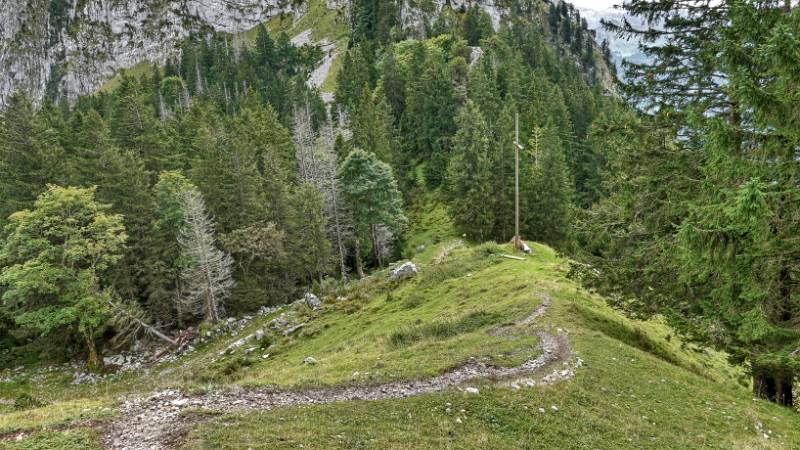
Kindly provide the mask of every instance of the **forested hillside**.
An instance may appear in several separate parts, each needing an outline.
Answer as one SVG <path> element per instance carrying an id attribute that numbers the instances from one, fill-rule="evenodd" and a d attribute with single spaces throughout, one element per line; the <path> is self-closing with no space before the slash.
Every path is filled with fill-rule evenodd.
<path id="1" fill-rule="evenodd" d="M 324 54 L 316 45 L 293 46 L 289 35 L 258 26 L 247 41 L 213 31 L 190 37 L 180 46 L 180 56 L 137 76 L 123 73 L 111 88 L 69 104 L 66 97 L 49 99 L 38 109 L 21 92 L 12 97 L 2 115 L 0 182 L 4 200 L 0 213 L 5 238 L 2 256 L 4 362 L 11 365 L 35 355 L 28 347 L 54 342 L 37 336 L 62 336 L 70 345 L 42 350 L 59 358 L 105 346 L 109 337 L 135 337 L 114 325 L 133 315 L 149 327 L 166 331 L 291 301 L 315 285 L 338 282 L 401 256 L 407 223 L 402 206 L 424 192 L 442 191 L 458 225 L 470 239 L 508 241 L 512 234 L 513 165 L 509 156 L 516 114 L 527 141 L 522 187 L 525 237 L 567 246 L 573 204 L 591 204 L 597 191 L 597 154 L 587 134 L 595 116 L 619 107 L 601 88 L 596 75 L 606 66 L 589 33 L 571 8 L 520 2 L 510 6 L 519 13 L 495 32 L 491 17 L 479 7 L 445 9 L 423 30 L 424 40 L 398 37 L 399 7 L 381 2 L 355 2 L 352 6 L 351 40 L 333 77 L 335 102 L 327 106 L 306 80 Z M 58 230 L 45 227 L 52 220 L 63 224 Z M 213 291 L 213 306 L 201 298 Z M 478 215 L 471 206 L 485 205 Z"/>
<path id="2" fill-rule="evenodd" d="M 69 448 L 74 427 L 80 445 L 114 448 L 252 446 L 224 429 L 229 422 L 192 411 L 238 412 L 231 422 L 245 437 L 266 423 L 281 430 L 280 445 L 308 444 L 308 431 L 275 424 L 285 419 L 239 411 L 349 401 L 391 401 L 411 418 L 438 396 L 481 392 L 463 383 L 502 378 L 477 404 L 486 430 L 448 439 L 384 429 L 372 439 L 391 449 L 408 439 L 422 446 L 518 448 L 531 432 L 501 407 L 507 397 L 543 414 L 560 410 L 538 405 L 558 394 L 567 399 L 557 426 L 583 420 L 584 443 L 637 449 L 655 441 L 675 448 L 716 447 L 781 448 L 796 446 L 794 388 L 800 361 L 798 128 L 799 8 L 789 1 L 629 1 L 623 7 L 634 20 L 606 22 L 607 32 L 638 40 L 643 58 L 623 63 L 624 81 L 617 80 L 610 50 L 569 3 L 555 0 L 440 1 L 313 1 L 259 8 L 255 27 L 214 27 L 214 17 L 194 17 L 162 41 L 166 47 L 155 64 L 138 58 L 108 81 L 109 70 L 90 84 L 103 87 L 81 97 L 66 89 L 17 86 L 0 111 L 0 364 L 0 413 L 0 439 L 44 439 L 40 445 Z M 69 29 L 54 46 L 91 25 L 76 12 L 94 10 L 91 3 L 48 2 L 48 16 Z M 339 405 L 312 410 L 304 421 L 340 412 L 348 428 L 393 419 L 365 411 L 336 412 Z M 627 377 L 631 369 L 631 397 L 678 405 L 669 410 L 625 403 L 619 380 Z M 616 410 L 626 422 L 625 437 L 599 413 L 582 411 L 585 404 Z M 519 235 L 533 247 L 530 255 L 515 244 L 515 197 L 520 205 Z M 565 444 L 559 429 L 547 428 L 541 449 Z M 712 433 L 696 426 L 713 405 L 715 413 Z M 671 421 L 692 432 L 660 429 L 661 421 Z M 149 24 L 162 4 L 138 14 Z M 147 361 L 130 365 L 126 355 L 147 355 Z M 578 388 L 567 396 L 554 387 L 561 383 Z M 324 439 L 311 448 L 337 447 Z M 27 4 L 22 18 L 39 9 Z M 360 447 L 360 438 L 339 447 Z"/>

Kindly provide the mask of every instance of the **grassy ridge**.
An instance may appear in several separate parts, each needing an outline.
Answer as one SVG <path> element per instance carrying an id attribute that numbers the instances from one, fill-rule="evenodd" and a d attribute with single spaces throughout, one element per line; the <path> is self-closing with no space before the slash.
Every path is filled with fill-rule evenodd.
<path id="1" fill-rule="evenodd" d="M 185 448 L 298 448 L 315 449 L 338 448 L 587 448 L 664 448 L 773 449 L 796 448 L 800 445 L 800 419 L 795 412 L 763 401 L 753 399 L 748 389 L 738 384 L 740 371 L 727 365 L 722 354 L 684 347 L 661 322 L 639 322 L 624 318 L 601 301 L 563 278 L 558 260 L 549 250 L 538 246 L 535 262 L 515 264 L 509 261 L 483 270 L 497 276 L 504 273 L 516 278 L 530 277 L 536 287 L 550 294 L 553 300 L 549 311 L 541 320 L 546 329 L 566 331 L 576 354 L 585 362 L 573 380 L 547 386 L 516 390 L 495 387 L 488 383 L 479 384 L 480 395 L 470 395 L 454 390 L 407 399 L 375 402 L 353 402 L 224 416 L 200 427 L 189 435 Z M 488 287 L 490 294 L 504 283 L 499 280 Z"/>
<path id="2" fill-rule="evenodd" d="M 791 448 L 800 447 L 800 418 L 795 412 L 751 397 L 740 369 L 728 365 L 723 354 L 686 345 L 660 321 L 640 322 L 625 317 L 565 277 L 568 263 L 547 247 L 534 244 L 534 255 L 521 262 L 501 257 L 510 247 L 491 244 L 469 246 L 447 236 L 452 230 L 441 207 L 435 205 L 411 210 L 412 223 L 427 223 L 427 228 L 417 227 L 406 248 L 420 268 L 420 276 L 400 283 L 389 281 L 386 270 L 344 287 L 327 286 L 323 309 L 314 312 L 298 304 L 266 317 L 256 319 L 236 336 L 221 335 L 175 363 L 165 364 L 146 373 L 128 374 L 92 385 L 72 386 L 67 372 L 45 372 L 0 385 L 0 397 L 8 399 L 24 393 L 47 406 L 16 410 L 7 404 L 0 418 L 0 431 L 41 430 L 19 443 L 0 440 L 0 448 L 96 448 L 97 432 L 83 428 L 60 430 L 62 425 L 109 417 L 118 396 L 170 387 L 201 391 L 227 385 L 274 386 L 290 389 L 358 383 L 368 384 L 436 375 L 472 357 L 481 357 L 494 364 L 512 366 L 538 354 L 536 338 L 525 332 L 494 336 L 486 332 L 530 315 L 544 292 L 552 299 L 548 312 L 529 327 L 567 333 L 575 354 L 585 362 L 574 379 L 549 386 L 512 390 L 481 381 L 479 395 L 469 395 L 453 390 L 401 400 L 344 403 L 223 416 L 198 427 L 187 437 L 186 448 L 372 448 Z M 220 356 L 231 342 L 269 324 L 280 313 L 291 324 L 305 323 L 303 328 L 288 337 L 277 331 L 271 335 L 272 346 L 246 355 L 241 352 Z M 301 363 L 309 355 L 319 362 L 313 366 Z"/>

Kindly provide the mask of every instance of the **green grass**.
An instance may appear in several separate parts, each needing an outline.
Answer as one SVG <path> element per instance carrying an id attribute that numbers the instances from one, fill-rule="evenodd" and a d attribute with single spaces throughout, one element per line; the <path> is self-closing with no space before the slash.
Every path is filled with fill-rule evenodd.
<path id="1" fill-rule="evenodd" d="M 468 395 L 453 389 L 437 394 L 404 399 L 373 402 L 352 402 L 223 416 L 197 428 L 186 440 L 186 449 L 285 448 L 325 449 L 330 448 L 563 448 L 770 449 L 797 448 L 800 444 L 800 419 L 796 412 L 751 397 L 749 390 L 736 383 L 742 372 L 727 365 L 721 353 L 697 350 L 682 344 L 661 321 L 640 322 L 627 319 L 565 278 L 566 264 L 548 249 L 536 245 L 536 256 L 525 262 L 508 261 L 494 264 L 454 283 L 459 285 L 477 278 L 483 281 L 468 288 L 485 287 L 485 306 L 521 287 L 514 280 L 528 280 L 524 290 L 546 292 L 553 300 L 549 311 L 540 321 L 542 328 L 567 332 L 575 354 L 585 362 L 574 379 L 553 385 L 518 390 L 496 387 L 487 382 L 479 383 L 480 395 Z M 403 348 L 439 337 L 437 321 L 424 321 L 412 331 L 393 334 Z M 455 259 L 469 258 L 474 254 L 463 250 Z M 523 317 L 523 312 L 509 313 L 506 319 Z M 446 330 L 444 336 L 459 335 Z M 424 274 L 418 284 L 424 285 Z"/>
<path id="2" fill-rule="evenodd" d="M 100 92 L 111 92 L 119 86 L 123 72 L 138 79 L 143 75 L 149 73 L 152 68 L 152 63 L 148 61 L 143 61 L 130 68 L 123 69 L 117 74 L 102 85 L 99 89 Z"/>
<path id="3" fill-rule="evenodd" d="M 11 412 L 0 415 L 0 435 L 22 430 L 45 428 L 56 425 L 61 425 L 72 422 L 92 420 L 110 417 L 113 413 L 111 407 L 114 403 L 107 399 L 79 399 L 60 402 L 47 406 Z"/>
<path id="4" fill-rule="evenodd" d="M 20 441 L 0 441 L 0 449 L 5 450 L 50 450 L 54 449 L 87 450 L 101 450 L 102 446 L 97 435 L 97 431 L 89 428 L 77 428 L 77 429 L 62 431 L 42 431 L 34 433 Z"/>
<path id="5" fill-rule="evenodd" d="M 425 207 L 413 208 L 411 213 L 414 232 L 407 244 L 425 247 L 413 257 L 421 272 L 418 277 L 401 282 L 388 281 L 387 269 L 327 293 L 322 310 L 311 311 L 299 304 L 256 320 L 234 338 L 226 335 L 199 346 L 196 352 L 142 374 L 127 374 L 92 385 L 71 386 L 69 373 L 29 370 L 17 382 L 0 384 L 0 398 L 9 399 L 30 395 L 30 407 L 16 412 L 10 405 L 0 412 L 0 434 L 21 430 L 40 430 L 13 448 L 93 448 L 97 440 L 88 430 L 67 428 L 110 416 L 117 396 L 171 387 L 200 391 L 226 385 L 273 386 L 289 389 L 374 383 L 433 376 L 477 356 L 500 366 L 512 366 L 537 355 L 534 328 L 566 333 L 576 356 L 585 361 L 574 379 L 553 385 L 514 390 L 479 381 L 480 395 L 465 395 L 456 389 L 407 399 L 372 402 L 352 402 L 216 417 L 195 429 L 187 438 L 186 448 L 453 448 L 720 448 L 757 449 L 800 448 L 800 416 L 794 411 L 752 398 L 742 369 L 728 364 L 723 354 L 683 343 L 661 320 L 643 322 L 629 319 L 567 278 L 568 262 L 546 246 L 534 245 L 534 255 L 519 261 L 503 258 L 510 246 L 453 244 L 452 226 L 433 195 Z M 272 346 L 247 355 L 240 352 L 219 356 L 233 340 L 266 326 L 272 318 L 283 312 L 290 322 L 307 324 L 293 335 L 272 334 Z M 547 313 L 525 329 L 496 336 L 487 332 L 526 317 L 537 307 L 543 293 L 553 300 Z M 309 355 L 319 362 L 313 366 L 301 363 Z"/>
<path id="6" fill-rule="evenodd" d="M 396 331 L 389 336 L 389 343 L 391 347 L 396 348 L 407 347 L 415 343 L 424 339 L 432 339 L 441 340 L 453 337 L 463 333 L 473 332 L 481 329 L 489 325 L 499 323 L 503 320 L 503 316 L 495 313 L 487 313 L 479 310 L 457 320 L 435 321 L 427 324 L 418 326 L 403 328 Z"/>
<path id="7" fill-rule="evenodd" d="M 280 14 L 273 17 L 264 23 L 270 33 L 274 37 L 285 32 L 290 38 L 308 29 L 312 30 L 311 38 L 315 41 L 326 39 L 330 42 L 335 42 L 343 38 L 347 38 L 349 33 L 349 25 L 348 18 L 344 16 L 342 11 L 332 10 L 327 9 L 325 0 L 309 0 L 307 12 L 295 20 L 293 14 Z M 240 34 L 246 41 L 252 43 L 256 40 L 259 25 Z"/>
<path id="8" fill-rule="evenodd" d="M 409 237 L 404 246 L 404 253 L 408 258 L 413 257 L 428 262 L 434 257 L 435 252 L 440 251 L 440 243 L 453 240 L 456 235 L 455 227 L 443 202 L 440 201 L 440 192 L 422 194 L 420 200 L 410 206 L 407 212 L 410 224 L 408 233 Z"/>
<path id="9" fill-rule="evenodd" d="M 188 439 L 186 448 L 254 449 L 287 448 L 324 449 L 331 448 L 375 448 L 390 449 L 413 448 L 580 448 L 591 449 L 650 448 L 669 449 L 708 448 L 727 449 L 796 448 L 800 440 L 796 413 L 759 401 L 751 400 L 745 391 L 722 387 L 605 336 L 576 331 L 571 337 L 577 351 L 586 361 L 586 367 L 578 372 L 576 379 L 559 384 L 516 391 L 504 388 L 482 387 L 479 396 L 453 391 L 407 399 L 372 402 L 352 402 L 310 407 L 283 409 L 260 413 L 230 415 L 198 428 Z M 760 421 L 772 433 L 767 440 L 755 429 Z"/>

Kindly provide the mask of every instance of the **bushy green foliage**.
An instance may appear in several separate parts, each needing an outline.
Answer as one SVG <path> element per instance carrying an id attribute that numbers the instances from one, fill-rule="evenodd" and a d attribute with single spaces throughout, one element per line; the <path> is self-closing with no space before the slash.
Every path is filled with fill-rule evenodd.
<path id="1" fill-rule="evenodd" d="M 33 210 L 23 210 L 12 215 L 6 228 L 7 237 L 0 251 L 0 258 L 3 268 L 0 272 L 0 283 L 3 287 L 3 308 L 9 312 L 19 326 L 47 335 L 59 330 L 66 330 L 83 340 L 88 353 L 89 368 L 98 368 L 99 362 L 94 340 L 106 329 L 111 317 L 108 301 L 112 295 L 102 277 L 121 257 L 126 237 L 121 215 L 108 214 L 109 207 L 94 201 L 94 189 L 63 188 L 51 186 L 36 200 Z"/>
<path id="2" fill-rule="evenodd" d="M 384 226 L 396 233 L 402 232 L 406 225 L 407 220 L 402 209 L 402 198 L 398 189 L 391 167 L 377 158 L 373 153 L 355 148 L 342 163 L 339 171 L 341 191 L 352 212 L 356 231 L 356 240 L 368 237 L 371 242 L 375 261 L 380 265 L 382 259 L 379 248 L 380 244 L 377 232 L 377 226 Z M 357 253 L 356 258 L 361 259 Z"/>

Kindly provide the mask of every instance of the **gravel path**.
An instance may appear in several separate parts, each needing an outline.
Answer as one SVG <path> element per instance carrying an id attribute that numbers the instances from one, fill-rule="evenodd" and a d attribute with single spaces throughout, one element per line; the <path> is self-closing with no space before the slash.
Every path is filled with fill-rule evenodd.
<path id="1" fill-rule="evenodd" d="M 523 386 L 552 383 L 570 378 L 575 374 L 569 363 L 571 352 L 567 339 L 563 334 L 553 335 L 543 331 L 538 331 L 539 344 L 542 351 L 541 355 L 516 367 L 506 368 L 492 366 L 473 358 L 453 370 L 432 378 L 363 386 L 351 386 L 300 391 L 289 391 L 258 389 L 236 389 L 215 391 L 199 395 L 192 395 L 176 390 L 169 390 L 158 392 L 148 397 L 125 401 L 120 407 L 120 416 L 103 429 L 103 443 L 107 448 L 116 450 L 169 449 L 201 420 L 186 411 L 190 409 L 204 409 L 220 412 L 256 410 L 268 410 L 277 407 L 320 404 L 343 401 L 395 399 L 436 392 L 453 387 L 474 392 L 473 388 L 463 386 L 471 381 L 483 379 L 503 379 L 503 384 L 517 389 Z M 531 315 L 515 323 L 515 326 L 531 324 L 545 313 L 550 303 L 549 297 L 542 295 L 542 302 Z M 532 377 L 545 368 L 554 368 L 552 372 L 534 381 Z M 511 325 L 493 330 L 493 334 L 505 333 L 511 330 Z M 578 367 L 582 364 L 579 358 L 573 367 Z"/>

